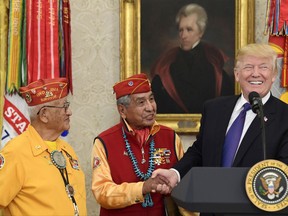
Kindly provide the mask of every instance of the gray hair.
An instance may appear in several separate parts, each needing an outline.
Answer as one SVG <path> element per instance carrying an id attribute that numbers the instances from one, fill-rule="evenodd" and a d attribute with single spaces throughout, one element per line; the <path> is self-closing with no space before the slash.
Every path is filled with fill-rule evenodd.
<path id="1" fill-rule="evenodd" d="M 204 8 L 197 4 L 190 4 L 183 6 L 178 12 L 178 13 L 176 16 L 176 23 L 178 27 L 182 17 L 187 17 L 193 14 L 196 14 L 197 18 L 197 24 L 201 33 L 204 33 L 205 30 L 207 25 L 208 19 L 207 13 L 206 12 Z"/>
<path id="2" fill-rule="evenodd" d="M 117 105 L 124 105 L 126 108 L 130 105 L 131 101 L 131 96 L 130 95 L 127 95 L 123 96 L 117 99 Z"/>
<path id="3" fill-rule="evenodd" d="M 43 105 L 44 104 L 40 104 L 38 105 L 32 106 L 28 106 L 28 112 L 30 119 L 30 121 L 33 121 L 35 118 L 36 120 L 37 114 Z"/>

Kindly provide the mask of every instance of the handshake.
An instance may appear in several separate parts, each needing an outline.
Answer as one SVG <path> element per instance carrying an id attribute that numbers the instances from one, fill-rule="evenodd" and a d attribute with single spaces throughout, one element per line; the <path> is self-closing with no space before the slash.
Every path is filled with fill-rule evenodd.
<path id="1" fill-rule="evenodd" d="M 171 169 L 158 169 L 153 172 L 151 177 L 145 181 L 142 190 L 142 192 L 144 195 L 151 192 L 153 193 L 157 192 L 163 194 L 167 194 L 171 193 L 172 189 L 176 186 L 179 180 L 178 181 L 178 176 L 175 170 Z"/>

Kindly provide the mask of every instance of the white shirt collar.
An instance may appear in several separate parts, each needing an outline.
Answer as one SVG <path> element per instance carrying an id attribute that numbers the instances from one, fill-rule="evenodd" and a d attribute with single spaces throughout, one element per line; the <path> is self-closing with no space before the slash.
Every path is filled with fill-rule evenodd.
<path id="1" fill-rule="evenodd" d="M 192 49 L 196 47 L 200 42 L 200 40 L 199 40 L 193 44 Z"/>
<path id="2" fill-rule="evenodd" d="M 262 103 L 263 105 L 267 102 L 271 95 L 271 94 L 270 90 L 262 99 Z"/>
<path id="3" fill-rule="evenodd" d="M 238 110 L 242 109 L 243 105 L 248 102 L 249 103 L 249 101 L 247 101 L 244 97 L 242 93 L 236 104 L 234 110 Z M 263 105 L 267 102 L 271 95 L 271 94 L 270 90 L 262 99 L 262 103 Z"/>

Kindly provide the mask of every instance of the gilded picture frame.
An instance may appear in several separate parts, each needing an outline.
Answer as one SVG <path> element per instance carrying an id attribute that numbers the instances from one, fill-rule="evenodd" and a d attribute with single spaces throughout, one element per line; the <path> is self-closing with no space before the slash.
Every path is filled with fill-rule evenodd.
<path id="1" fill-rule="evenodd" d="M 141 73 L 141 17 L 141 0 L 120 0 L 120 80 L 124 79 L 134 74 Z M 235 4 L 235 54 L 239 48 L 246 44 L 254 42 L 254 18 L 255 0 L 234 0 Z M 157 114 L 156 118 L 157 122 L 172 128 L 179 134 L 194 134 L 199 131 L 200 125 L 201 114 L 195 113 L 189 114 Z M 240 90 L 239 85 L 235 84 L 235 94 L 239 94 Z"/>

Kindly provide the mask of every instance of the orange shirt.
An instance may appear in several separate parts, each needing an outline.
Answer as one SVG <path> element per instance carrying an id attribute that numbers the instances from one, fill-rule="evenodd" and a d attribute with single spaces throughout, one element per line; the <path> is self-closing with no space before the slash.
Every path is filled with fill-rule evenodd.
<path id="1" fill-rule="evenodd" d="M 47 146 L 34 128 L 30 125 L 26 131 L 22 134 L 8 142 L 4 148 L 0 152 L 4 160 L 4 164 L 0 171 L 0 208 L 4 208 L 4 215 L 54 215 L 61 216 L 74 215 L 74 211 L 73 204 L 66 192 L 63 179 L 58 169 L 52 164 Z M 66 167 L 68 174 L 70 186 L 71 184 L 75 191 L 74 197 L 78 206 L 80 215 L 87 215 L 86 206 L 86 200 L 85 179 L 84 174 L 80 166 L 71 165 L 66 152 L 74 159 L 78 161 L 78 158 L 70 145 L 62 139 L 56 139 L 57 149 L 62 152 L 66 160 Z"/>

